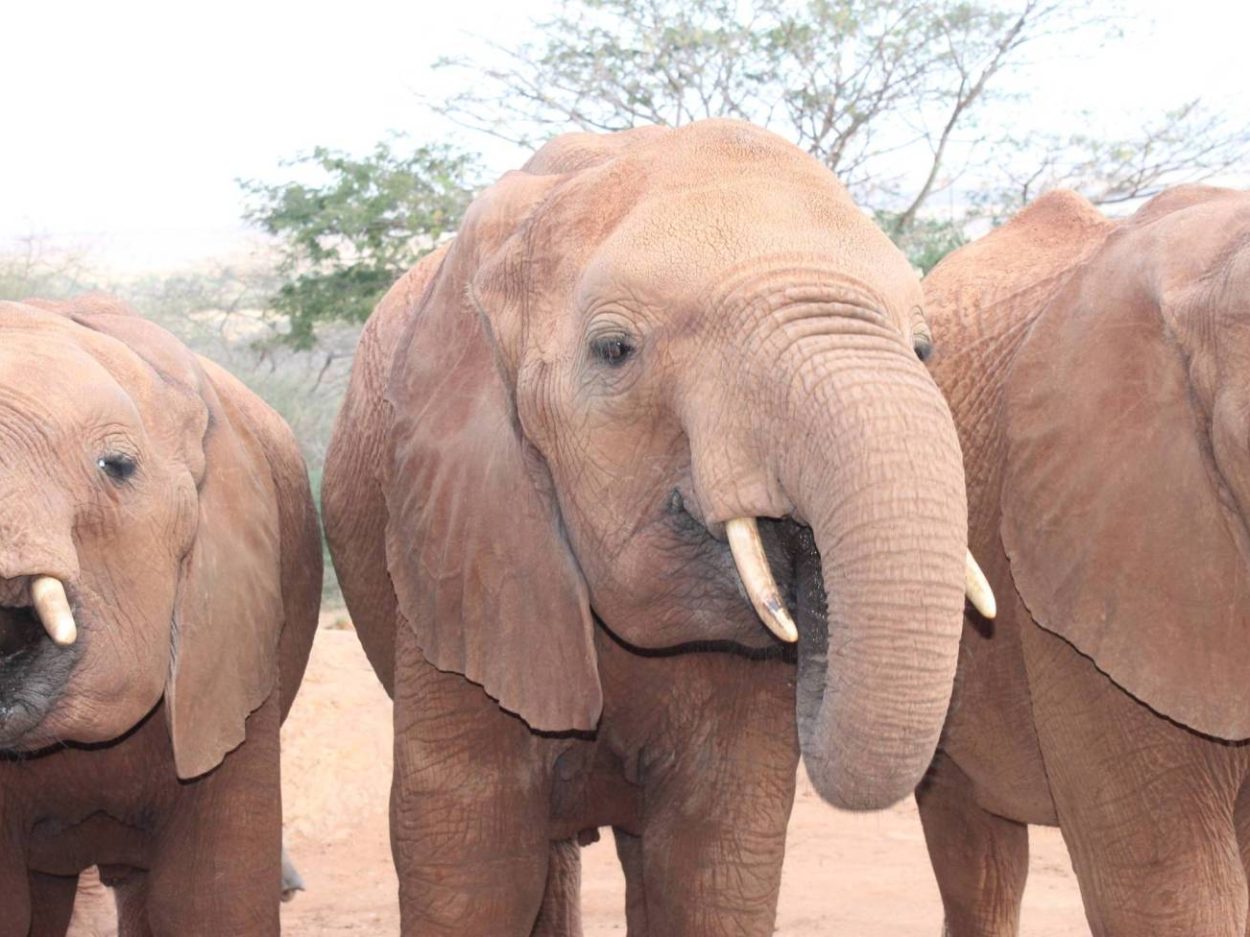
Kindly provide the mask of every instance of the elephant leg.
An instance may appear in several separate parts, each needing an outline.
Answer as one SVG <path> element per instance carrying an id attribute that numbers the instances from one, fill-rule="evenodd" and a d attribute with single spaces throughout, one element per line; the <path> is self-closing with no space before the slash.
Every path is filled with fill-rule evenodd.
<path id="1" fill-rule="evenodd" d="M 1191 733 L 1158 716 L 1121 690 L 1063 640 L 1035 626 L 1025 626 L 1024 647 L 1038 735 L 1062 831 L 1077 874 L 1088 920 L 1095 937 L 1244 937 L 1247 924 L 1247 882 L 1234 822 L 1234 806 L 1245 771 L 1246 752 Z"/>
<path id="2" fill-rule="evenodd" d="M 246 741 L 210 773 L 184 786 L 155 844 L 154 858 L 145 876 L 147 921 L 153 937 L 278 937 L 281 878 L 281 800 L 279 766 L 279 698 L 276 690 L 248 720 Z"/>
<path id="3" fill-rule="evenodd" d="M 153 933 L 148 923 L 147 907 L 148 903 L 148 878 L 146 873 L 133 869 L 120 878 L 105 880 L 114 890 L 118 919 L 118 937 L 153 937 Z"/>
<path id="4" fill-rule="evenodd" d="M 1028 870 L 1028 826 L 984 811 L 974 800 L 971 782 L 951 759 L 939 751 L 932 768 L 915 794 L 928 850 L 942 898 L 945 917 L 944 937 L 1015 937 L 1019 932 L 1020 907 Z"/>
<path id="5" fill-rule="evenodd" d="M 645 889 L 643 871 L 643 856 L 641 838 L 615 826 L 613 832 L 617 855 L 621 864 L 626 884 L 626 916 L 628 937 L 649 937 L 650 933 L 647 921 Z"/>
<path id="6" fill-rule="evenodd" d="M 394 770 L 390 807 L 392 852 L 399 880 L 401 931 L 405 937 L 435 937 L 441 935 L 489 934 L 493 937 L 529 937 L 538 918 L 548 877 L 550 805 L 550 780 L 541 743 L 519 719 L 501 710 L 480 688 L 459 675 L 440 672 L 425 660 L 406 626 L 397 629 L 394 698 Z"/>
<path id="7" fill-rule="evenodd" d="M 552 842 L 550 847 L 547 882 L 542 904 L 531 937 L 581 937 L 582 931 L 580 898 L 581 870 L 580 848 L 575 840 Z"/>
<path id="8" fill-rule="evenodd" d="M 662 750 L 648 754 L 644 816 L 641 833 L 642 884 L 648 933 L 665 937 L 763 937 L 774 933 L 787 825 L 795 793 L 797 762 L 793 690 L 769 662 L 750 662 L 728 655 L 708 654 L 682 658 L 640 660 L 639 665 L 660 681 L 672 681 L 690 695 L 668 710 L 668 722 L 662 734 Z"/>
<path id="9" fill-rule="evenodd" d="M 1250 882 L 1250 779 L 1246 779 L 1243 783 L 1236 802 L 1234 817 L 1241 860 L 1249 884 Z M 1250 912 L 1248 914 L 1246 937 L 1250 937 Z"/>
<path id="10" fill-rule="evenodd" d="M 65 937 L 73 914 L 79 876 L 60 876 L 31 872 L 29 876 L 29 887 L 31 906 L 29 937 Z"/>
<path id="11" fill-rule="evenodd" d="M 13 842 L 0 839 L 0 913 L 0 937 L 28 937 L 31 924 L 31 876 L 27 869 L 24 852 Z M 0 791 L 0 808 L 3 807 L 3 793 Z"/>

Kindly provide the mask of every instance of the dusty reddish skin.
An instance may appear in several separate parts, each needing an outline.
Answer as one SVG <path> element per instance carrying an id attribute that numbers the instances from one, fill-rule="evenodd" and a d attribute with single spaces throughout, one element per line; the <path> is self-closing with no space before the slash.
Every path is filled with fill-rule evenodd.
<path id="1" fill-rule="evenodd" d="M 65 303 L 0 303 L 0 610 L 11 635 L 15 609 L 27 604 L 30 576 L 49 573 L 65 581 L 79 623 L 79 641 L 70 649 L 56 649 L 45 638 L 29 664 L 11 657 L 0 668 L 0 749 L 13 753 L 0 760 L 0 936 L 64 934 L 79 871 L 96 864 L 118 889 L 126 935 L 277 935 L 280 849 L 279 729 L 301 679 L 315 631 L 322 570 L 315 512 L 299 447 L 281 419 L 237 381 L 119 303 L 99 296 Z M 131 455 L 139 466 L 125 482 L 105 477 L 96 459 L 119 451 Z"/>
<path id="2" fill-rule="evenodd" d="M 905 797 L 930 761 L 947 708 L 960 629 L 966 520 L 961 464 L 949 412 L 912 347 L 922 322 L 916 274 L 818 163 L 773 135 L 741 123 L 709 121 L 679 129 L 560 137 L 477 199 L 455 241 L 419 264 L 387 294 L 366 327 L 328 457 L 322 496 L 328 536 L 358 636 L 394 702 L 395 760 L 390 823 L 404 934 L 577 934 L 576 862 L 569 837 L 613 825 L 628 883 L 631 935 L 771 934 L 799 750 L 816 787 L 831 802 L 866 810 Z M 741 595 L 721 526 L 734 516 L 793 517 L 809 526 L 819 551 L 796 552 L 793 527 L 765 527 L 782 586 L 805 594 L 797 671 Z M 594 353 L 596 340 L 624 338 L 636 351 L 614 368 Z M 824 662 L 825 623 L 811 599 L 824 583 L 830 596 L 831 652 Z"/>
<path id="3" fill-rule="evenodd" d="M 970 541 L 999 599 L 998 619 L 966 623 L 952 713 L 934 768 L 917 794 L 951 937 L 1015 935 L 1028 860 L 1027 824 L 1060 825 L 1071 854 L 1095 935 L 1243 935 L 1247 927 L 1247 865 L 1250 853 L 1250 542 L 1250 193 L 1187 186 L 1160 195 L 1124 222 L 1112 223 L 1072 192 L 1047 194 L 1002 228 L 946 259 L 925 282 L 936 347 L 934 374 L 951 403 L 963 446 L 969 489 Z"/>

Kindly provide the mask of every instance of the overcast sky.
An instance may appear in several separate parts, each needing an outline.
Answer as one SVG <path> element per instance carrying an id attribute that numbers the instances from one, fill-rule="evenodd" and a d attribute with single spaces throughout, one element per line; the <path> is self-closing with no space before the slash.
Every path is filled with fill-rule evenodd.
<path id="1" fill-rule="evenodd" d="M 0 19 L 5 45 L 0 55 L 0 207 L 0 242 L 32 233 L 88 248 L 103 261 L 122 270 L 176 264 L 239 247 L 241 235 L 239 177 L 280 178 L 279 162 L 320 143 L 362 153 L 393 128 L 425 140 L 455 132 L 423 109 L 416 96 L 448 90 L 462 76 L 430 70 L 436 57 L 472 51 L 478 34 L 508 44 L 529 32 L 528 20 L 552 8 L 550 1 L 440 0 L 416 2 L 284 3 L 227 0 L 206 4 L 97 0 L 86 3 L 6 3 Z M 1250 122 L 1250 83 L 1246 77 L 1250 3 L 1227 0 L 1130 0 L 1125 6 L 1141 12 L 1126 41 L 1101 53 L 1070 39 L 1054 60 L 1038 64 L 1028 78 L 1036 91 L 1026 119 L 1089 109 L 1126 118 L 1200 95 Z M 460 133 L 459 142 L 489 150 L 491 167 L 499 171 L 518 158 L 496 142 Z"/>

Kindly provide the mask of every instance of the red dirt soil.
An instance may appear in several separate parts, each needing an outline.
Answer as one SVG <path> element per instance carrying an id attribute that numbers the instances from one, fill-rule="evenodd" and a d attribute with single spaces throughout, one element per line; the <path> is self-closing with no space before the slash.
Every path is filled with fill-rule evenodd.
<path id="1" fill-rule="evenodd" d="M 395 874 L 391 864 L 387 832 L 387 809 L 391 764 L 390 706 L 351 630 L 322 630 L 318 635 L 305 681 L 283 734 L 283 782 L 287 846 L 309 889 L 282 907 L 283 933 L 289 937 L 332 937 L 345 934 L 392 937 L 399 934 Z M 943 916 L 914 804 L 911 800 L 878 814 L 847 814 L 824 805 L 802 775 L 788 834 L 777 934 L 810 937 L 839 934 L 869 937 L 938 937 Z M 1031 937 L 1065 937 L 1088 934 L 1074 877 L 1058 830 L 1031 829 L 1031 873 L 1024 901 L 1023 931 Z M 624 934 L 624 885 L 608 832 L 601 841 L 583 850 L 583 915 L 587 937 Z M 101 888 L 93 896 L 81 896 L 72 937 L 114 937 L 110 903 Z"/>

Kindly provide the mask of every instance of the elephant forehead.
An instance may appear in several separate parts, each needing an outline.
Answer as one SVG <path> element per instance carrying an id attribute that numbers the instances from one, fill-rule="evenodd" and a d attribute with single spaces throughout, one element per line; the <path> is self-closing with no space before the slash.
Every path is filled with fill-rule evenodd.
<path id="1" fill-rule="evenodd" d="M 107 413 L 124 422 L 138 422 L 138 415 L 133 403 L 110 372 L 68 336 L 62 334 L 40 335 L 0 327 L 0 404 L 11 410 L 18 410 L 55 424 L 70 416 L 86 411 L 101 414 Z"/>
<path id="2" fill-rule="evenodd" d="M 836 196 L 809 185 L 775 186 L 771 193 L 761 193 L 759 180 L 741 179 L 728 183 L 655 194 L 638 203 L 602 243 L 578 279 L 576 304 L 589 309 L 599 302 L 631 297 L 650 307 L 703 309 L 737 296 L 738 302 L 752 302 L 760 292 L 783 290 L 793 285 L 821 284 L 831 289 L 830 297 L 870 306 L 885 315 L 903 316 L 922 303 L 919 279 L 904 257 L 865 216 Z"/>
<path id="3" fill-rule="evenodd" d="M 53 328 L 12 327 L 0 317 L 0 408 L 7 412 L 10 423 L 19 419 L 42 435 L 70 436 L 80 432 L 122 432 L 139 438 L 155 432 L 158 437 L 180 437 L 187 432 L 203 434 L 205 416 L 184 388 L 171 385 L 160 374 L 120 342 L 60 319 Z"/>

